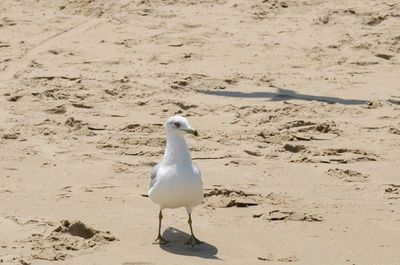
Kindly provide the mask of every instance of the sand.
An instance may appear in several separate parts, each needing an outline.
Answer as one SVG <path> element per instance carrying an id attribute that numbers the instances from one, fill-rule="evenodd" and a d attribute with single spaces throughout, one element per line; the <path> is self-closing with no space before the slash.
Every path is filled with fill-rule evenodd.
<path id="1" fill-rule="evenodd" d="M 398 264 L 400 259 L 400 79 L 400 5 L 397 1 L 235 0 L 134 0 L 130 1 L 72 0 L 2 0 L 0 4 L 0 260 L 5 264 L 116 264 L 127 265 L 150 264 Z M 206 243 L 193 249 L 182 244 L 189 237 L 185 209 L 165 210 L 163 223 L 164 237 L 174 241 L 165 247 L 151 244 L 157 235 L 158 207 L 146 197 L 151 167 L 161 159 L 165 142 L 165 133 L 162 125 L 166 118 L 177 113 L 186 117 L 201 136 L 187 138 L 195 164 L 201 169 L 205 190 L 205 201 L 192 213 L 195 235 Z"/>

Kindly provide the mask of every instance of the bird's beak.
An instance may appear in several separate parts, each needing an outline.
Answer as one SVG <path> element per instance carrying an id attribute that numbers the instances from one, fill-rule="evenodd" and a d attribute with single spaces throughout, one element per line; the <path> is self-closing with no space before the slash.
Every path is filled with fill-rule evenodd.
<path id="1" fill-rule="evenodd" d="M 197 137 L 198 135 L 198 131 L 197 130 L 189 129 L 188 129 L 184 131 L 187 131 L 185 132 L 192 134 Z"/>

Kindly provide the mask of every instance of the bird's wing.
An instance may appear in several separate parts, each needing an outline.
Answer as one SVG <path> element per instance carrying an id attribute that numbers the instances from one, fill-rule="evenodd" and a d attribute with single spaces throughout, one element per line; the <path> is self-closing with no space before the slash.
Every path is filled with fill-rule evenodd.
<path id="1" fill-rule="evenodd" d="M 201 178 L 201 173 L 197 166 L 193 164 L 193 166 L 192 164 L 194 172 L 200 176 Z"/>
<path id="2" fill-rule="evenodd" d="M 158 165 L 154 166 L 151 172 L 150 188 L 151 189 L 157 180 L 157 174 L 160 164 L 156 164 Z"/>

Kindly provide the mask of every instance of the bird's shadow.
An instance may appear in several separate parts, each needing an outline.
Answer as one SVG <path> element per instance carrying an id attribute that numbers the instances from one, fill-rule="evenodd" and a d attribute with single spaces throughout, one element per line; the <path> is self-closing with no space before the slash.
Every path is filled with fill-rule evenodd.
<path id="1" fill-rule="evenodd" d="M 364 104 L 368 102 L 367 100 L 357 99 L 345 99 L 337 97 L 325 96 L 320 96 L 298 93 L 297 91 L 285 88 L 277 88 L 277 92 L 270 92 L 266 91 L 258 92 L 249 92 L 249 93 L 237 91 L 225 91 L 227 90 L 219 91 L 199 91 L 202 93 L 209 95 L 224 96 L 228 97 L 245 98 L 262 98 L 269 99 L 269 101 L 282 101 L 296 99 L 294 100 L 316 101 L 323 102 L 331 104 L 337 103 L 347 105 L 357 105 Z"/>
<path id="2" fill-rule="evenodd" d="M 163 232 L 162 237 L 169 241 L 166 245 L 160 245 L 160 248 L 164 250 L 173 254 L 179 255 L 190 256 L 195 256 L 207 259 L 220 259 L 215 255 L 218 253 L 218 249 L 214 246 L 210 244 L 203 241 L 203 243 L 199 245 L 193 247 L 185 244 L 185 243 L 190 237 L 190 235 L 178 229 L 171 227 L 169 227 Z"/>

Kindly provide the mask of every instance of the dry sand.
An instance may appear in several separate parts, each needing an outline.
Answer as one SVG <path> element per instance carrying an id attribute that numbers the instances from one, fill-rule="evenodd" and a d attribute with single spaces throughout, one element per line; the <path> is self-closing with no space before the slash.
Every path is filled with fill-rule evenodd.
<path id="1" fill-rule="evenodd" d="M 79 0 L 0 0 L 0 86 L 1 92 L 0 125 L 0 260 L 5 264 L 277 264 L 399 264 L 400 258 L 400 66 L 400 5 L 398 1 L 236 0 L 127 0 L 123 1 Z M 206 197 L 204 203 L 194 210 L 193 223 L 196 235 L 207 244 L 192 249 L 183 245 L 189 231 L 185 209 L 165 210 L 163 227 L 165 237 L 176 241 L 166 246 L 151 245 L 157 234 L 158 208 L 146 196 L 151 166 L 161 159 L 165 140 L 162 122 L 172 114 L 183 114 L 200 133 L 200 138 L 188 137 L 193 158 L 202 172 Z"/>

